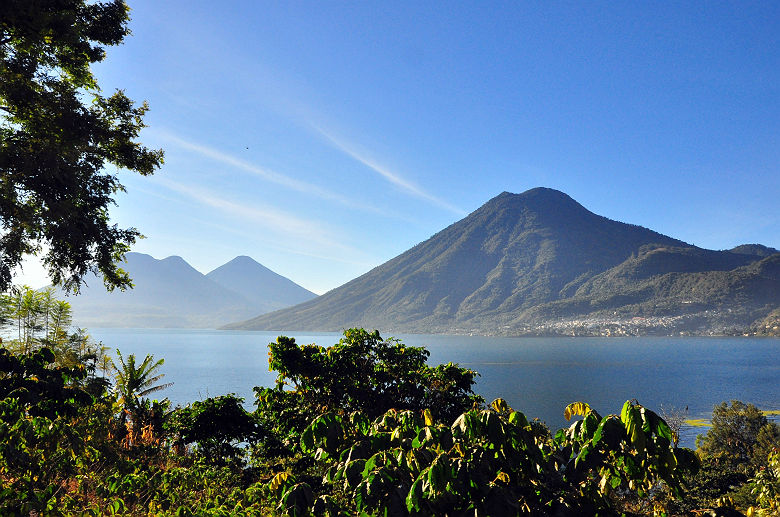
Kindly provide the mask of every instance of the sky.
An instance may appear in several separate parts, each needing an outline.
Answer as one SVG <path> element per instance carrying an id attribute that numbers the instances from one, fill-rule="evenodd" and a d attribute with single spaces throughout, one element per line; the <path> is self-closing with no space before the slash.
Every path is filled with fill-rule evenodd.
<path id="1" fill-rule="evenodd" d="M 165 164 L 152 178 L 116 170 L 127 192 L 118 196 L 110 217 L 122 227 L 137 227 L 145 236 L 132 249 L 159 258 L 178 254 L 204 274 L 239 255 L 246 255 L 320 295 L 376 267 L 460 219 L 503 191 L 519 193 L 539 185 L 562 190 L 596 214 L 645 227 L 705 248 L 726 249 L 746 242 L 780 246 L 780 2 L 603 3 L 599 2 L 299 2 L 130 0 L 132 35 L 93 69 L 105 94 L 121 87 L 131 99 L 150 103 L 141 140 L 148 147 L 165 149 Z M 17 281 L 38 287 L 47 283 L 39 267 L 29 262 Z"/>

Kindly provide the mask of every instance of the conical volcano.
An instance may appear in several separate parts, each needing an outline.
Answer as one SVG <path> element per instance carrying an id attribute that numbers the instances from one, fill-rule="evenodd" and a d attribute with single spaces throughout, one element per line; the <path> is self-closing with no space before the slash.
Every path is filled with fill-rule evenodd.
<path id="1" fill-rule="evenodd" d="M 580 293 L 583 288 L 594 297 L 603 297 L 604 293 L 593 286 L 593 280 L 629 261 L 639 262 L 654 250 L 668 250 L 660 264 L 653 263 L 650 277 L 677 272 L 724 271 L 747 265 L 761 258 L 755 255 L 703 250 L 645 228 L 608 219 L 591 212 L 562 192 L 547 188 L 536 188 L 520 194 L 503 192 L 466 217 L 398 256 L 355 279 L 313 300 L 227 327 L 262 330 L 338 330 L 356 326 L 381 329 L 386 332 L 470 332 L 486 334 L 516 333 L 533 325 L 543 325 L 547 316 L 561 318 L 561 302 L 567 317 L 588 314 L 588 298 Z M 621 276 L 616 285 L 630 284 Z"/>

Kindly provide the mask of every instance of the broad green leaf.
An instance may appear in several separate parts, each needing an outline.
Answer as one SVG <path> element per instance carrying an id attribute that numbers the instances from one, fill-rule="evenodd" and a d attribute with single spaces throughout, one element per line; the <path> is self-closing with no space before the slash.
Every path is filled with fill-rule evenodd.
<path id="1" fill-rule="evenodd" d="M 655 433 L 660 436 L 665 438 L 671 442 L 675 442 L 675 438 L 674 434 L 671 430 L 667 424 L 663 419 L 659 418 L 657 422 L 657 427 L 656 425 Z"/>
<path id="2" fill-rule="evenodd" d="M 633 408 L 633 405 L 632 405 L 630 400 L 627 400 L 624 404 L 622 408 L 620 417 L 621 421 L 625 424 L 627 423 L 629 410 Z"/>
<path id="3" fill-rule="evenodd" d="M 336 481 L 341 478 L 342 470 L 336 466 L 332 466 L 328 468 L 324 477 L 326 482 L 331 483 Z"/>
<path id="4" fill-rule="evenodd" d="M 608 416 L 602 420 L 598 428 L 594 434 L 593 441 L 595 443 L 603 443 L 609 450 L 616 450 L 621 442 L 626 436 L 625 428 L 615 416 Z"/>
<path id="5" fill-rule="evenodd" d="M 306 483 L 299 483 L 294 486 L 288 491 L 285 494 L 282 501 L 287 509 L 299 508 L 304 510 L 309 508 L 314 502 L 313 492 L 310 486 Z"/>
<path id="6" fill-rule="evenodd" d="M 433 491 L 437 493 L 442 493 L 447 484 L 446 469 L 447 471 L 446 458 L 444 455 L 440 455 L 432 462 L 428 475 L 428 480 Z"/>
<path id="7" fill-rule="evenodd" d="M 406 506 L 408 511 L 411 512 L 420 510 L 423 493 L 422 487 L 423 481 L 421 478 L 417 478 L 412 485 L 408 493 L 406 500 Z"/>
<path id="8" fill-rule="evenodd" d="M 656 414 L 644 407 L 637 405 L 641 418 L 642 424 L 642 429 L 645 433 L 649 434 L 653 432 L 657 425 L 659 418 Z"/>
<path id="9" fill-rule="evenodd" d="M 582 426 L 581 431 L 583 439 L 591 439 L 593 436 L 599 425 L 599 420 L 594 413 L 588 412 L 582 422 Z"/>
<path id="10" fill-rule="evenodd" d="M 346 483 L 350 486 L 357 486 L 365 472 L 366 460 L 359 459 L 345 465 L 344 472 L 344 476 L 346 479 Z"/>
<path id="11" fill-rule="evenodd" d="M 502 445 L 505 439 L 505 435 L 502 422 L 500 418 L 497 414 L 489 412 L 484 412 L 481 419 L 487 429 L 488 436 L 491 441 L 492 442 L 497 445 Z"/>
<path id="12" fill-rule="evenodd" d="M 525 428 L 529 426 L 528 420 L 522 412 L 516 411 L 512 411 L 509 416 L 508 421 L 509 423 L 517 426 L 521 428 Z"/>
<path id="13" fill-rule="evenodd" d="M 592 444 L 586 444 L 580 451 L 575 460 L 575 468 L 578 467 L 579 463 L 586 460 L 590 454 L 592 450 Z"/>
<path id="14" fill-rule="evenodd" d="M 303 452 L 309 452 L 314 449 L 314 433 L 311 425 L 306 428 L 301 436 L 301 448 Z"/>
<path id="15" fill-rule="evenodd" d="M 632 445 L 639 451 L 644 452 L 646 448 L 646 437 L 643 431 L 643 419 L 639 408 L 633 405 L 628 400 L 621 413 L 621 420 L 623 421 L 627 434 Z"/>

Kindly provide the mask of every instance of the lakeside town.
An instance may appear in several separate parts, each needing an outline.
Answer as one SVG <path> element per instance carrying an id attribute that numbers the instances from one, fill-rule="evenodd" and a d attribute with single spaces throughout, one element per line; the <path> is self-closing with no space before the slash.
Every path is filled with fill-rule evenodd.
<path id="1" fill-rule="evenodd" d="M 564 319 L 514 327 L 505 325 L 494 335 L 523 336 L 620 337 L 653 336 L 736 336 L 753 337 L 760 336 L 775 337 L 780 336 L 780 317 L 776 312 L 771 314 L 763 321 L 746 326 L 724 324 L 720 325 L 706 324 L 701 323 L 723 320 L 729 315 L 729 311 L 706 310 L 701 313 L 667 316 L 628 317 L 612 316 Z M 455 328 L 453 334 L 485 334 L 484 329 L 475 329 Z"/>

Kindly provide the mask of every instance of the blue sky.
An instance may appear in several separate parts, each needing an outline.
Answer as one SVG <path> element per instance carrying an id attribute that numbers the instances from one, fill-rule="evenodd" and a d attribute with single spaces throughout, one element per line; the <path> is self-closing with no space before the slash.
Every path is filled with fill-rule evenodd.
<path id="1" fill-rule="evenodd" d="M 119 172 L 128 193 L 119 196 L 111 217 L 122 226 L 136 226 L 146 237 L 133 249 L 160 258 L 178 254 L 204 273 L 239 255 L 247 255 L 319 294 L 332 289 L 412 247 L 504 191 L 519 192 L 541 185 L 562 190 L 595 213 L 653 229 L 702 247 L 721 249 L 752 242 L 780 247 L 780 2 L 603 3 L 593 2 L 211 2 L 130 0 L 133 35 L 118 47 L 95 69 L 105 92 L 122 87 L 133 100 L 150 102 L 142 142 L 166 150 L 165 166 L 151 179 Z M 28 266 L 24 280 L 37 285 L 35 267 Z"/>

